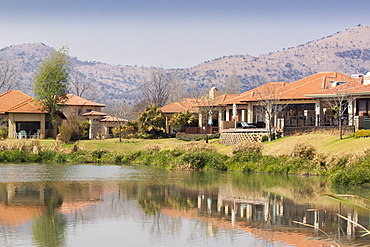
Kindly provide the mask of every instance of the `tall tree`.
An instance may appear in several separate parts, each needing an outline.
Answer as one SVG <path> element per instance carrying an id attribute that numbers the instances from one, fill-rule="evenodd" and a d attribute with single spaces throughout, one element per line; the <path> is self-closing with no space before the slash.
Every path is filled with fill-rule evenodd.
<path id="1" fill-rule="evenodd" d="M 58 50 L 52 50 L 49 55 L 40 65 L 34 77 L 34 92 L 36 96 L 36 100 L 41 102 L 45 109 L 49 110 L 51 123 L 55 123 L 55 118 L 54 116 L 55 112 L 59 110 L 59 105 L 57 104 L 64 102 L 67 98 L 68 86 L 68 82 L 71 69 L 71 63 L 70 58 L 68 54 L 68 50 L 65 46 Z"/>

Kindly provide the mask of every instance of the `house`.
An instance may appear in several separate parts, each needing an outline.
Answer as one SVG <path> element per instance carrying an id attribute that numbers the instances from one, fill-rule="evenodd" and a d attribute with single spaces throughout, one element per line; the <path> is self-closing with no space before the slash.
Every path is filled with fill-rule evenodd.
<path id="1" fill-rule="evenodd" d="M 22 130 L 31 135 L 37 135 L 41 138 L 46 138 L 50 136 L 56 135 L 57 125 L 52 125 L 50 119 L 48 111 L 43 110 L 41 106 L 36 104 L 34 99 L 31 97 L 18 90 L 11 90 L 0 95 L 0 115 L 2 124 L 8 125 L 8 138 L 17 138 L 17 134 Z M 63 117 L 60 114 L 56 114 L 55 118 L 59 123 Z"/>
<path id="2" fill-rule="evenodd" d="M 197 134 L 204 133 L 203 127 L 208 126 L 209 128 L 208 132 L 212 133 L 217 131 L 225 114 L 223 103 L 224 102 L 238 96 L 239 95 L 227 94 L 220 95 L 218 88 L 214 87 L 208 92 L 208 97 L 198 98 L 185 98 L 177 102 L 174 102 L 160 108 L 166 120 L 166 133 L 173 133 L 178 131 L 177 126 L 170 126 L 170 121 L 173 117 L 174 114 L 187 111 L 191 112 L 196 120 L 192 124 L 185 129 L 185 133 L 192 134 Z"/>
<path id="3" fill-rule="evenodd" d="M 360 78 L 353 78 L 337 72 L 321 72 L 301 79 L 292 83 L 282 82 L 271 82 L 243 93 L 229 101 L 224 102 L 226 109 L 230 111 L 234 102 L 237 106 L 238 110 L 238 115 L 242 115 L 236 120 L 256 124 L 261 126 L 267 124 L 266 113 L 267 103 L 271 104 L 271 112 L 273 113 L 271 126 L 277 128 L 282 129 L 290 127 L 309 126 L 315 126 L 319 125 L 323 115 L 333 115 L 330 107 L 330 113 L 328 106 L 329 99 L 325 96 L 335 88 L 347 87 L 350 85 L 357 87 L 362 86 Z M 231 121 L 231 119 L 226 117 L 225 121 Z"/>
<path id="4" fill-rule="evenodd" d="M 124 119 L 113 118 L 104 113 L 101 112 L 101 108 L 106 106 L 104 104 L 96 103 L 82 98 L 76 95 L 70 94 L 67 95 L 67 100 L 60 104 L 62 110 L 55 113 L 55 123 L 51 124 L 49 112 L 43 109 L 42 105 L 36 102 L 35 99 L 18 90 L 11 90 L 0 95 L 0 120 L 2 125 L 8 126 L 8 138 L 46 138 L 50 137 L 55 138 L 58 133 L 58 128 L 68 117 L 77 116 L 82 117 L 82 119 L 89 121 L 90 125 L 89 138 L 96 138 L 98 135 L 106 137 L 112 137 L 112 128 L 127 121 Z M 22 137 L 20 134 L 22 131 Z"/>
<path id="5" fill-rule="evenodd" d="M 178 128 L 175 128 L 178 126 L 171 126 L 170 123 L 171 119 L 172 119 L 174 114 L 187 111 L 191 112 L 193 115 L 195 120 L 192 124 L 193 128 L 194 127 L 198 125 L 198 110 L 199 110 L 197 106 L 198 104 L 197 99 L 193 98 L 184 98 L 178 102 L 174 102 L 164 106 L 160 108 L 164 117 L 165 117 L 165 132 L 171 134 L 177 132 L 178 132 Z"/>

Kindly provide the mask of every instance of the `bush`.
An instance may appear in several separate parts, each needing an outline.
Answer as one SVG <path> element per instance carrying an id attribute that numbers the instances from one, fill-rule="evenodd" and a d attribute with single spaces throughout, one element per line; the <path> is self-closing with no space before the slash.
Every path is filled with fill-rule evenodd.
<path id="1" fill-rule="evenodd" d="M 360 184 L 369 183 L 370 181 L 370 171 L 368 168 L 360 167 L 352 167 L 350 168 L 337 170 L 337 171 L 329 176 L 329 180 L 334 184 L 339 185 L 356 185 Z"/>
<path id="2" fill-rule="evenodd" d="M 8 127 L 7 127 L 3 125 L 3 126 L 0 127 L 0 139 L 4 139 L 3 140 L 8 138 Z"/>
<path id="3" fill-rule="evenodd" d="M 154 144 L 146 144 L 145 146 L 141 148 L 141 150 L 146 151 L 153 151 L 158 152 L 160 151 L 160 147 L 158 145 Z"/>
<path id="4" fill-rule="evenodd" d="M 236 144 L 232 147 L 232 153 L 235 154 L 239 152 L 247 152 L 262 153 L 263 147 L 261 143 L 257 142 L 252 142 L 246 141 L 244 142 L 240 142 Z"/>
<path id="5" fill-rule="evenodd" d="M 370 135 L 370 130 L 360 129 L 356 131 L 354 135 L 356 139 L 357 138 L 364 137 L 369 137 Z"/>
<path id="6" fill-rule="evenodd" d="M 311 145 L 306 143 L 298 142 L 294 147 L 292 151 L 291 156 L 294 157 L 310 160 L 314 159 L 316 153 L 316 149 L 315 147 Z"/>
<path id="7" fill-rule="evenodd" d="M 225 160 L 226 162 L 227 156 L 218 153 L 207 151 L 197 151 L 193 152 L 187 152 L 178 157 L 174 162 L 171 167 L 172 168 L 179 168 L 183 170 L 199 170 L 206 169 L 225 170 L 227 169 L 224 164 Z"/>
<path id="8" fill-rule="evenodd" d="M 178 144 L 173 148 L 176 150 L 180 150 L 188 152 L 205 151 L 211 151 L 216 152 L 216 150 L 215 146 L 212 145 L 204 142 L 200 142 L 192 141 L 191 142 Z"/>

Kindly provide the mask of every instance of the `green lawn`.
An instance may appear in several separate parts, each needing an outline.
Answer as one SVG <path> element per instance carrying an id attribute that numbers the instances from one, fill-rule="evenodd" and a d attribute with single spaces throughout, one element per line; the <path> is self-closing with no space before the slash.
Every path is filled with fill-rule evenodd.
<path id="1" fill-rule="evenodd" d="M 362 138 L 358 139 L 351 137 L 346 137 L 342 140 L 338 140 L 338 137 L 334 135 L 322 134 L 308 134 L 306 135 L 294 136 L 281 138 L 272 142 L 268 143 L 267 142 L 263 143 L 264 147 L 263 153 L 267 155 L 278 155 L 289 154 L 297 142 L 303 142 L 308 143 L 316 147 L 319 152 L 330 153 L 337 153 L 339 154 L 356 152 L 362 149 L 370 147 L 370 138 Z M 117 138 L 112 139 L 100 140 L 85 140 L 79 141 L 79 145 L 85 150 L 89 150 L 104 149 L 112 151 L 133 151 L 138 150 L 148 144 L 156 144 L 162 149 L 172 149 L 177 144 L 185 142 L 174 138 L 166 139 L 155 139 L 151 140 L 147 139 L 124 139 L 120 144 Z M 227 154 L 231 153 L 232 146 L 227 146 L 219 144 L 217 139 L 213 139 L 208 141 L 215 146 L 220 153 Z M 53 140 L 43 140 L 41 145 L 52 146 L 54 142 Z M 73 144 L 64 144 L 63 147 L 67 149 L 71 148 Z"/>

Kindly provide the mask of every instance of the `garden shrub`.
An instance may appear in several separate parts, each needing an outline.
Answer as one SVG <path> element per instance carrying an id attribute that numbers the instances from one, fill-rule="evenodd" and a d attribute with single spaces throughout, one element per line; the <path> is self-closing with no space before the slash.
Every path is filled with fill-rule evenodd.
<path id="1" fill-rule="evenodd" d="M 91 156 L 94 161 L 100 162 L 100 159 L 104 156 L 102 155 L 109 154 L 111 153 L 107 150 L 101 149 L 103 150 L 95 150 L 90 153 Z"/>
<path id="2" fill-rule="evenodd" d="M 254 142 L 244 141 L 245 142 L 240 142 L 236 144 L 232 147 L 232 153 L 235 154 L 239 152 L 245 152 L 243 151 L 258 153 L 262 153 L 263 148 L 262 144 L 258 142 Z"/>
<path id="3" fill-rule="evenodd" d="M 57 163 L 65 163 L 67 161 L 66 154 L 60 153 L 58 153 L 53 157 L 52 162 Z"/>
<path id="4" fill-rule="evenodd" d="M 0 139 L 4 139 L 3 140 L 8 138 L 8 127 L 7 127 L 4 125 L 3 124 L 0 128 Z"/>
<path id="5" fill-rule="evenodd" d="M 160 151 L 160 147 L 158 145 L 154 144 L 146 144 L 145 146 L 141 148 L 141 150 L 146 151 L 151 151 L 158 152 Z"/>
<path id="6" fill-rule="evenodd" d="M 292 157 L 296 157 L 304 159 L 310 160 L 314 159 L 316 152 L 316 148 L 310 144 L 305 143 L 301 142 L 298 142 L 294 147 L 291 154 Z"/>
<path id="7" fill-rule="evenodd" d="M 52 161 L 54 157 L 58 154 L 58 152 L 51 150 L 44 150 L 39 153 L 40 159 L 42 161 Z"/>
<path id="8" fill-rule="evenodd" d="M 178 168 L 188 170 L 199 170 L 203 169 L 206 165 L 208 157 L 208 156 L 205 151 L 197 151 L 195 152 L 187 152 L 178 157 L 175 162 L 177 167 Z"/>
<path id="9" fill-rule="evenodd" d="M 211 151 L 216 152 L 216 150 L 215 146 L 212 145 L 204 142 L 200 142 L 192 141 L 191 142 L 178 144 L 173 148 L 177 150 L 182 150 L 188 152 L 207 151 Z"/>
<path id="10" fill-rule="evenodd" d="M 368 168 L 360 167 L 349 167 L 351 168 L 341 169 L 337 170 L 337 171 L 329 176 L 329 180 L 334 184 L 339 185 L 354 185 L 368 183 L 370 182 L 370 171 Z"/>
<path id="11" fill-rule="evenodd" d="M 360 129 L 356 131 L 354 135 L 356 137 L 354 138 L 369 137 L 370 135 L 370 130 Z"/>

